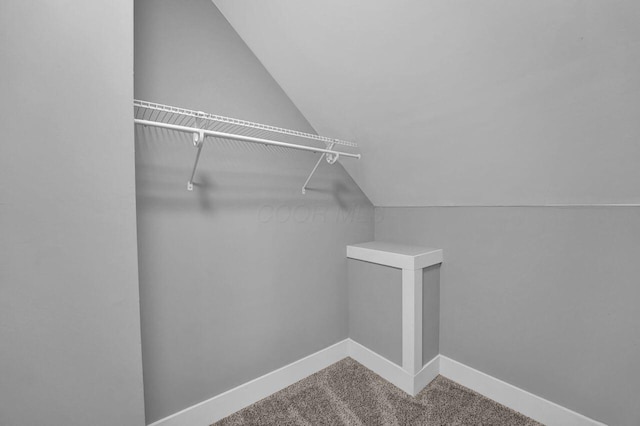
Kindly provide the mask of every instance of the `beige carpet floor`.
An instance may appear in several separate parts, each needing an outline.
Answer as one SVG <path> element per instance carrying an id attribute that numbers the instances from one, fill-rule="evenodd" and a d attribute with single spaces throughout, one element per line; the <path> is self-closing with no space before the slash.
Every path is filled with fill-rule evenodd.
<path id="1" fill-rule="evenodd" d="M 263 425 L 355 425 L 498 425 L 541 425 L 531 419 L 474 392 L 440 375 L 415 397 L 410 396 L 352 359 L 345 359 L 266 398 L 214 424 L 218 426 Z"/>

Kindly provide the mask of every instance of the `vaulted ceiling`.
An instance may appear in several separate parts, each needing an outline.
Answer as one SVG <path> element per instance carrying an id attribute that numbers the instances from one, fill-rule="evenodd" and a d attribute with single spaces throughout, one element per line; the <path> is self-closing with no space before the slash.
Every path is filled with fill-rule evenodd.
<path id="1" fill-rule="evenodd" d="M 319 134 L 357 141 L 363 155 L 362 161 L 343 159 L 343 164 L 376 206 L 477 205 L 581 203 L 639 203 L 640 195 L 640 3 L 636 0 L 618 1 L 584 0 L 544 1 L 516 0 L 447 1 L 292 0 L 214 0 L 215 4 Z"/>

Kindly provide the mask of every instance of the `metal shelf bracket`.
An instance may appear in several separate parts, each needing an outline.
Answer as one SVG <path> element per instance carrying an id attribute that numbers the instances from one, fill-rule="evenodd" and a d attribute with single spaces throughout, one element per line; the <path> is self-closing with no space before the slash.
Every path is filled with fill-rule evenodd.
<path id="1" fill-rule="evenodd" d="M 202 125 L 203 117 L 206 114 L 202 112 L 195 119 L 196 123 L 196 127 L 199 131 L 193 133 L 193 143 L 197 150 L 195 159 L 190 178 L 187 183 L 187 188 L 189 191 L 193 191 L 193 181 L 199 160 L 200 156 L 202 150 L 205 137 L 204 129 L 202 129 Z"/>
<path id="2" fill-rule="evenodd" d="M 326 161 L 330 164 L 334 164 L 339 157 L 339 153 L 332 154 L 322 153 L 311 172 L 302 187 L 302 195 L 306 195 L 306 190 L 308 183 L 320 164 L 323 158 L 326 158 Z M 327 149 L 332 150 L 336 142 L 330 143 L 325 143 Z"/>

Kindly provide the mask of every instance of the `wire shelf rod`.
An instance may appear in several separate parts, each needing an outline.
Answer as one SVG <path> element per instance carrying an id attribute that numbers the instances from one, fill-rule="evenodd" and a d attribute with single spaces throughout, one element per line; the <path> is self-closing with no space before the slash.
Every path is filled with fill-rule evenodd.
<path id="1" fill-rule="evenodd" d="M 185 120 L 191 118 L 196 118 L 206 120 L 210 122 L 217 123 L 269 132 L 318 141 L 328 144 L 332 143 L 345 146 L 354 147 L 358 147 L 355 143 L 338 139 L 334 139 L 313 134 L 256 123 L 192 110 L 150 102 L 138 100 L 134 100 L 134 106 L 142 111 L 142 117 L 136 116 L 136 119 L 143 119 L 151 121 L 158 121 L 153 118 L 153 112 L 157 112 L 156 118 L 160 116 L 160 112 L 167 114 L 181 116 L 171 124 L 185 125 Z M 161 115 L 163 120 L 165 115 Z M 152 113 L 147 115 L 148 111 Z"/>
<path id="2" fill-rule="evenodd" d="M 134 123 L 141 125 L 163 128 L 178 131 L 189 133 L 203 133 L 204 135 L 265 145 L 270 145 L 300 150 L 317 153 L 322 153 L 336 155 L 339 157 L 347 157 L 360 159 L 362 155 L 333 150 L 289 143 L 254 137 L 243 135 L 227 133 L 217 131 L 179 125 L 142 119 L 134 119 Z"/>

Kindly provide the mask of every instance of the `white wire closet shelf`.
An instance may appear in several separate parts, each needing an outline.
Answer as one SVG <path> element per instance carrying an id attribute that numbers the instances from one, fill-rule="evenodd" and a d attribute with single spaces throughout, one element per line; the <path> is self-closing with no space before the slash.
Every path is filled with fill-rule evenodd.
<path id="1" fill-rule="evenodd" d="M 354 148 L 358 148 L 355 143 L 297 131 L 217 115 L 139 100 L 134 100 L 134 124 L 156 127 L 193 134 L 193 144 L 197 149 L 191 175 L 187 183 L 187 189 L 192 191 L 194 178 L 204 141 L 207 136 L 241 141 L 251 143 L 276 146 L 321 154 L 310 174 L 302 187 L 302 194 L 306 193 L 307 185 L 323 159 L 332 165 L 341 157 L 360 159 L 361 155 L 333 149 L 336 145 Z M 324 148 L 307 145 L 310 143 L 323 144 Z"/>

